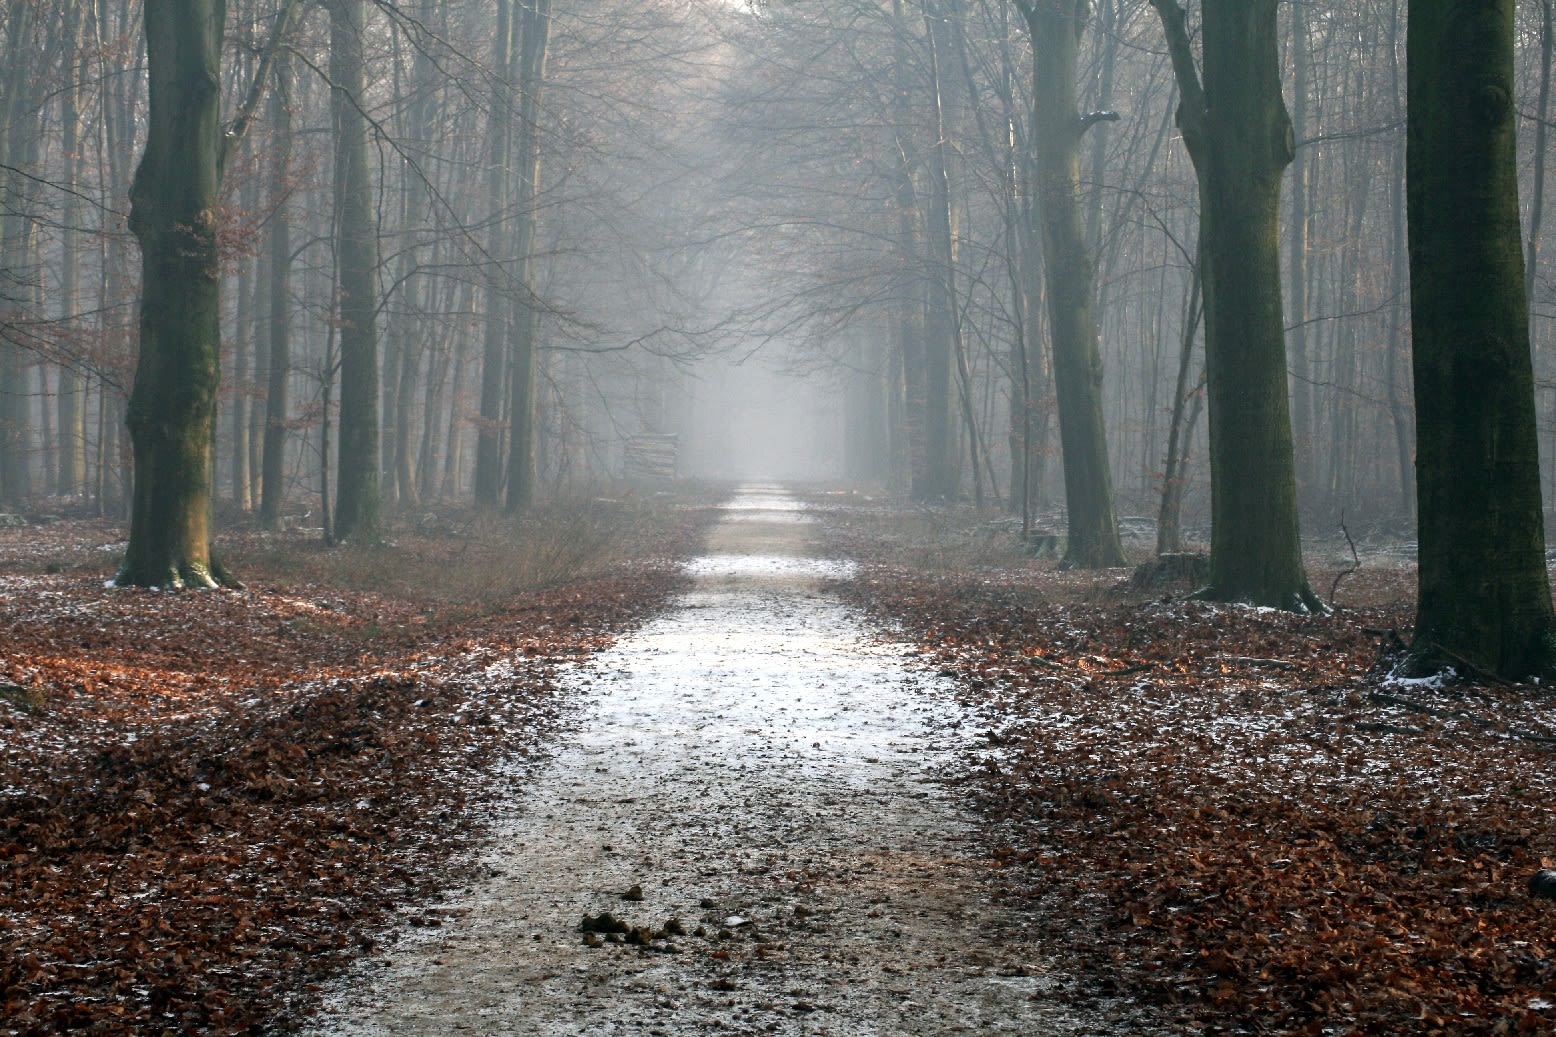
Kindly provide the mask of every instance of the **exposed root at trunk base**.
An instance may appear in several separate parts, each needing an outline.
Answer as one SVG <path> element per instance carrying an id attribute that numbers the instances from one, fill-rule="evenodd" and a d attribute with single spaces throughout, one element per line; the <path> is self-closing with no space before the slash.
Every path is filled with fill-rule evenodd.
<path id="1" fill-rule="evenodd" d="M 1189 597 L 1193 600 L 1222 603 L 1239 603 L 1308 615 L 1327 615 L 1332 611 L 1304 582 L 1300 587 L 1288 591 L 1273 593 L 1240 592 L 1223 589 L 1213 584 L 1196 591 Z"/>
<path id="2" fill-rule="evenodd" d="M 209 563 L 194 561 L 186 561 L 170 564 L 166 570 L 156 574 L 120 569 L 113 582 L 118 587 L 141 587 L 177 591 L 189 590 L 244 589 L 245 585 L 218 560 L 212 559 Z"/>

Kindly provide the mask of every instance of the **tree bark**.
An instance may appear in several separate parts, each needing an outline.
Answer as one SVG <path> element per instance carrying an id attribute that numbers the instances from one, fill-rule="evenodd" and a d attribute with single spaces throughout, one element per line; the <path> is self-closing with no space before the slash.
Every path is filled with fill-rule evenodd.
<path id="1" fill-rule="evenodd" d="M 928 500 L 951 500 L 959 494 L 960 474 L 955 438 L 956 378 L 955 305 L 951 280 L 954 267 L 954 251 L 949 174 L 945 152 L 942 84 L 937 72 L 931 76 L 930 101 L 936 128 L 934 144 L 925 150 L 928 188 L 924 200 L 928 208 L 923 214 L 929 251 L 923 329 L 924 418 L 922 476 L 917 497 Z M 932 55 L 936 49 L 937 23 L 943 15 L 926 4 L 927 39 Z"/>
<path id="2" fill-rule="evenodd" d="M 1181 521 L 1182 505 L 1187 485 L 1189 447 L 1202 398 L 1203 378 L 1194 386 L 1189 385 L 1202 311 L 1202 283 L 1197 269 L 1191 281 L 1188 304 L 1186 310 L 1175 385 L 1158 519 L 1157 555 L 1181 552 Z"/>
<path id="3" fill-rule="evenodd" d="M 1544 207 L 1546 171 L 1545 166 L 1549 137 L 1547 120 L 1552 83 L 1553 53 L 1556 49 L 1556 3 L 1551 0 L 1540 0 L 1541 18 L 1540 83 L 1536 105 L 1532 194 L 1527 239 L 1525 267 L 1525 285 L 1526 297 L 1532 305 L 1534 299 Z"/>
<path id="4" fill-rule="evenodd" d="M 280 530 L 285 488 L 285 468 L 290 410 L 291 340 L 291 241 L 288 205 L 292 138 L 291 91 L 293 71 L 290 59 L 283 55 L 276 67 L 271 107 L 272 134 L 271 150 L 274 163 L 272 211 L 269 234 L 267 349 L 268 363 L 262 460 L 260 522 L 264 529 Z"/>
<path id="5" fill-rule="evenodd" d="M 1405 148 L 1403 139 L 1396 139 L 1391 158 L 1392 168 L 1390 191 L 1390 320 L 1387 350 L 1384 360 L 1386 366 L 1385 385 L 1396 455 L 1402 513 L 1412 526 L 1416 516 L 1416 492 L 1414 463 L 1415 435 L 1413 410 L 1403 375 L 1410 363 L 1411 348 L 1408 333 L 1408 245 L 1405 188 Z M 1388 45 L 1391 76 L 1390 86 L 1394 112 L 1402 128 L 1406 117 L 1398 58 L 1401 33 L 1397 6 L 1391 15 Z"/>
<path id="6" fill-rule="evenodd" d="M 1213 521 L 1210 584 L 1200 595 L 1210 600 L 1232 600 L 1296 611 L 1321 610 L 1323 605 L 1307 584 L 1300 546 L 1279 261 L 1279 208 L 1282 174 L 1295 155 L 1292 127 L 1281 95 L 1276 26 L 1277 0 L 1206 0 L 1203 9 L 1203 84 L 1193 57 L 1184 10 L 1173 0 L 1150 0 L 1164 23 L 1181 99 L 1177 119 L 1197 174 L 1201 208 L 1200 250 L 1204 297 Z"/>
<path id="7" fill-rule="evenodd" d="M 490 153 L 486 188 L 490 222 L 486 241 L 485 314 L 474 483 L 475 502 L 478 507 L 495 510 L 500 498 L 503 471 L 502 458 L 503 438 L 502 420 L 507 382 L 509 328 L 512 317 L 512 272 L 508 258 L 513 201 L 511 187 L 512 137 L 515 111 L 512 96 L 517 60 L 514 48 L 518 32 L 513 0 L 497 0 L 497 17 L 491 62 L 491 103 L 487 122 Z"/>
<path id="8" fill-rule="evenodd" d="M 909 74 L 908 33 L 901 0 L 893 0 L 894 52 L 892 67 L 896 79 L 891 111 L 894 140 L 893 157 L 894 242 L 902 286 L 890 311 L 896 369 L 893 390 L 898 412 L 894 425 L 898 436 L 894 446 L 896 476 L 915 500 L 929 497 L 926 468 L 922 448 L 925 433 L 923 319 L 924 270 L 921 255 L 921 220 L 914 176 L 916 150 L 912 124 L 912 80 Z"/>
<path id="9" fill-rule="evenodd" d="M 87 63 L 82 60 L 64 93 L 62 108 L 62 156 L 65 166 L 64 184 L 66 191 L 62 211 L 60 285 L 60 320 L 65 328 L 77 324 L 81 307 L 82 203 L 77 194 L 81 178 L 81 102 L 87 91 Z M 66 358 L 60 369 L 58 396 L 58 430 L 54 488 L 60 496 L 74 497 L 84 493 L 86 478 L 86 388 L 74 358 Z M 82 45 L 82 5 L 72 4 L 68 16 L 67 45 L 73 52 Z"/>
<path id="10" fill-rule="evenodd" d="M 142 249 L 139 355 L 126 419 L 135 459 L 129 544 L 116 582 L 123 586 L 206 587 L 235 582 L 210 556 L 211 450 L 219 376 L 220 324 L 220 260 L 217 241 L 219 189 L 226 158 L 248 128 L 296 0 L 285 2 L 249 93 L 230 128 L 220 125 L 220 65 L 225 15 L 225 0 L 146 0 L 144 11 L 149 86 L 146 146 L 131 185 L 130 227 Z"/>
<path id="11" fill-rule="evenodd" d="M 514 249 L 523 295 L 514 301 L 512 354 L 510 358 L 511 436 L 507 470 L 506 509 L 510 514 L 524 511 L 533 503 L 537 490 L 537 458 L 539 433 L 536 404 L 536 386 L 538 370 L 539 301 L 533 289 L 532 270 L 539 219 L 538 207 L 542 157 L 540 123 L 552 25 L 551 0 L 536 0 L 525 6 L 518 28 L 518 123 L 515 150 L 520 179 L 516 186 L 517 223 Z"/>
<path id="12" fill-rule="evenodd" d="M 230 439 L 229 446 L 231 456 L 230 489 L 233 504 L 242 511 L 252 510 L 253 502 L 250 494 L 249 449 L 249 412 L 252 405 L 250 361 L 255 341 L 255 312 L 258 293 L 256 283 L 257 269 L 251 257 L 243 257 L 236 279 L 236 298 L 227 419 Z M 244 192 L 246 209 L 251 212 L 257 199 L 257 184 L 250 183 Z"/>
<path id="13" fill-rule="evenodd" d="M 1420 592 L 1408 671 L 1419 674 L 1459 665 L 1459 659 L 1498 677 L 1519 678 L 1556 670 L 1556 641 L 1545 558 L 1533 382 L 1517 188 L 1514 91 L 1514 0 L 1490 0 L 1474 5 L 1411 4 L 1407 29 L 1407 181 L 1417 438 Z"/>
<path id="14" fill-rule="evenodd" d="M 1291 166 L 1291 211 L 1288 233 L 1289 277 L 1286 304 L 1291 329 L 1290 356 L 1293 378 L 1293 418 L 1295 459 L 1298 489 L 1305 495 L 1311 493 L 1317 481 L 1316 446 L 1313 424 L 1313 392 L 1309 351 L 1308 316 L 1310 223 L 1309 208 L 1309 163 L 1300 146 L 1307 136 L 1310 72 L 1310 43 L 1308 37 L 1308 3 L 1298 2 L 1291 5 L 1291 49 L 1293 72 L 1293 136 L 1295 144 Z"/>
<path id="15" fill-rule="evenodd" d="M 0 307 L 23 314 L 32 309 L 37 275 L 34 222 L 28 218 L 37 184 L 21 172 L 35 167 L 39 150 L 39 83 L 32 51 L 36 46 L 36 11 L 33 4 L 14 4 L 7 20 L 7 67 L 0 99 L 0 165 L 0 186 L 4 192 L 0 202 Z M 32 492 L 32 438 L 33 366 L 20 347 L 7 336 L 0 343 L 0 501 L 20 505 Z"/>
<path id="16" fill-rule="evenodd" d="M 1096 260 L 1086 241 L 1079 174 L 1079 155 L 1082 136 L 1091 122 L 1078 114 L 1075 86 L 1079 48 L 1090 0 L 1023 0 L 1020 6 L 1029 27 L 1033 52 L 1033 149 L 1047 288 L 1048 310 L 1068 512 L 1066 563 L 1083 569 L 1126 565 L 1118 530 L 1102 400 L 1102 362 L 1095 318 Z"/>
<path id="17" fill-rule="evenodd" d="M 220 65 L 225 6 L 223 0 L 147 0 L 144 11 L 150 89 L 147 145 L 131 186 L 130 226 L 141 247 L 143 264 L 139 356 L 127 416 L 134 457 L 133 505 L 128 549 L 116 581 L 121 585 L 209 588 L 219 584 L 209 554 L 211 432 L 219 377 L 220 299 L 217 210 L 224 139 L 220 122 Z"/>
<path id="18" fill-rule="evenodd" d="M 368 121 L 362 109 L 365 81 L 363 45 L 366 13 L 365 0 L 331 0 L 331 81 L 336 140 L 334 185 L 337 228 L 337 261 L 339 268 L 340 413 L 333 539 L 338 542 L 374 543 L 379 537 L 380 482 L 378 337 L 376 328 L 378 244 L 368 145 Z"/>

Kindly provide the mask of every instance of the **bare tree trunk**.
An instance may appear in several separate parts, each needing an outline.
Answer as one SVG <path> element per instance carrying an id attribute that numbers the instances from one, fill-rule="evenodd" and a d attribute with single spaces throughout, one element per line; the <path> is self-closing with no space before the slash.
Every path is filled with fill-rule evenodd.
<path id="1" fill-rule="evenodd" d="M 1540 0 L 1541 18 L 1541 73 L 1535 120 L 1533 178 L 1525 264 L 1525 293 L 1530 305 L 1534 303 L 1539 254 L 1539 240 L 1542 229 L 1549 130 L 1547 121 L 1552 83 L 1553 52 L 1556 48 L 1556 0 Z"/>
<path id="2" fill-rule="evenodd" d="M 62 212 L 60 286 L 60 318 L 65 328 L 77 327 L 81 305 L 81 271 L 83 208 L 78 194 L 83 162 L 80 156 L 82 143 L 80 103 L 87 86 L 87 62 L 80 61 L 64 94 L 62 109 L 62 156 L 65 166 Z M 73 357 L 67 357 L 60 368 L 57 412 L 58 430 L 54 491 L 62 496 L 74 497 L 84 493 L 86 476 L 86 410 L 85 385 Z M 74 54 L 83 42 L 82 7 L 73 3 L 68 14 L 67 47 Z"/>
<path id="3" fill-rule="evenodd" d="M 950 292 L 950 272 L 954 263 L 950 208 L 949 174 L 945 162 L 941 86 L 938 75 L 932 76 L 930 103 L 941 131 L 936 133 L 936 142 L 925 151 L 928 189 L 923 200 L 928 208 L 922 215 L 929 255 L 927 269 L 922 346 L 923 401 L 923 455 L 920 481 L 915 495 L 922 499 L 943 500 L 956 498 L 961 477 L 955 440 L 955 389 L 954 301 Z M 930 33 L 931 49 L 941 14 L 926 3 L 924 17 Z"/>
<path id="4" fill-rule="evenodd" d="M 539 217 L 538 208 L 542 153 L 540 123 L 551 32 L 551 0 L 534 0 L 525 9 L 520 25 L 518 86 L 520 95 L 515 153 L 521 181 L 517 184 L 517 229 L 514 252 L 525 294 L 515 301 L 512 356 L 510 360 L 511 438 L 508 460 L 506 510 L 510 513 L 522 512 L 532 505 L 537 489 L 537 448 L 540 432 L 536 409 L 536 387 L 538 364 L 539 301 L 533 290 L 532 268 Z"/>
<path id="5" fill-rule="evenodd" d="M 255 341 L 255 304 L 257 293 L 254 261 L 249 257 L 243 257 L 236 281 L 235 332 L 232 353 L 232 368 L 228 408 L 229 448 L 231 457 L 230 488 L 233 504 L 242 511 L 251 510 L 248 436 L 250 424 L 249 411 L 253 403 L 250 391 L 250 363 Z M 244 202 L 251 212 L 257 200 L 257 181 L 251 181 L 244 194 L 249 196 Z"/>
<path id="6" fill-rule="evenodd" d="M 262 460 L 260 523 L 264 529 L 279 530 L 285 491 L 286 452 L 290 414 L 291 338 L 291 240 L 288 198 L 291 190 L 289 181 L 292 150 L 292 118 L 290 110 L 293 71 L 290 56 L 282 55 L 275 68 L 275 88 L 270 108 L 272 127 L 271 152 L 275 166 L 272 184 L 272 213 L 269 231 L 269 259 L 267 341 L 268 368 Z"/>
<path id="7" fill-rule="evenodd" d="M 1027 21 L 1033 46 L 1033 145 L 1047 287 L 1049 324 L 1063 453 L 1068 519 L 1066 563 L 1083 569 L 1124 565 L 1126 561 L 1119 535 L 1102 400 L 1102 363 L 1095 317 L 1095 257 L 1088 247 L 1082 217 L 1079 176 L 1079 148 L 1087 127 L 1108 116 L 1102 113 L 1083 118 L 1078 114 L 1075 87 L 1079 44 L 1085 25 L 1090 0 L 1021 0 L 1019 5 Z"/>
<path id="8" fill-rule="evenodd" d="M 1187 482 L 1188 448 L 1202 398 L 1203 378 L 1194 387 L 1189 384 L 1196 341 L 1202 314 L 1201 278 L 1197 267 L 1191 284 L 1189 300 L 1185 316 L 1163 474 L 1162 494 L 1158 520 L 1157 555 L 1181 551 L 1181 525 L 1182 505 Z"/>
<path id="9" fill-rule="evenodd" d="M 512 96 L 517 61 L 515 46 L 518 32 L 513 0 L 497 0 L 497 19 L 490 70 L 491 94 L 487 141 L 490 152 L 487 174 L 487 202 L 490 220 L 486 242 L 485 315 L 480 391 L 480 419 L 477 429 L 474 495 L 477 507 L 496 510 L 501 494 L 504 396 L 507 389 L 507 345 L 512 314 L 513 276 L 508 257 L 513 202 L 510 177 L 511 141 L 515 111 Z"/>
<path id="10" fill-rule="evenodd" d="M 7 60 L 0 114 L 5 126 L 0 127 L 0 184 L 4 194 L 0 201 L 0 306 L 21 313 L 33 309 L 33 287 L 38 276 L 33 224 L 28 215 L 37 183 L 23 173 L 35 166 L 39 150 L 37 96 L 38 82 L 31 50 L 37 46 L 35 6 L 21 3 L 12 5 L 7 22 Z M 32 362 L 8 336 L 0 340 L 0 501 L 18 505 L 32 494 Z"/>
<path id="11" fill-rule="evenodd" d="M 1391 74 L 1390 89 L 1395 113 L 1401 125 L 1400 135 L 1394 149 L 1391 194 L 1391 250 L 1390 319 L 1385 383 L 1399 476 L 1401 512 L 1413 526 L 1416 517 L 1415 448 L 1414 416 L 1407 387 L 1400 376 L 1410 365 L 1410 344 L 1406 334 L 1408 283 L 1408 247 L 1405 188 L 1405 148 L 1403 126 L 1405 115 L 1397 56 L 1399 52 L 1398 6 L 1394 5 L 1391 14 L 1389 49 Z"/>
<path id="12" fill-rule="evenodd" d="M 956 284 L 956 248 L 952 203 L 952 172 L 948 137 L 952 131 L 947 118 L 949 83 L 942 75 L 941 55 L 948 49 L 947 30 L 952 14 L 945 9 L 925 7 L 926 37 L 929 49 L 935 143 L 929 150 L 930 207 L 927 236 L 932 252 L 926 328 L 929 365 L 930 420 L 926 454 L 931 466 L 927 470 L 930 497 L 952 499 L 960 492 L 960 467 L 955 446 L 953 409 L 961 413 L 969 443 L 976 505 L 981 508 L 984 500 L 976 421 L 972 405 Z M 943 435 L 939 423 L 942 391 L 946 394 Z M 938 355 L 944 350 L 947 362 L 942 365 Z"/>
<path id="13" fill-rule="evenodd" d="M 460 492 L 460 483 L 465 466 L 465 438 L 463 434 L 467 416 L 466 408 L 465 371 L 469 365 L 473 344 L 469 333 L 463 330 L 456 335 L 453 359 L 451 365 L 449 394 L 450 398 L 446 449 L 439 495 L 444 498 L 452 498 Z M 466 310 L 470 308 L 472 300 L 467 297 Z"/>
<path id="14" fill-rule="evenodd" d="M 97 409 L 98 440 L 92 486 L 96 514 L 129 517 L 133 504 L 128 487 L 129 452 L 125 445 L 126 386 L 105 380 L 100 385 Z M 134 88 L 118 91 L 118 96 L 105 96 L 101 103 L 102 160 L 98 172 L 101 179 L 119 184 L 129 180 L 132 172 L 135 118 L 145 99 L 138 81 Z M 129 337 L 130 327 L 113 317 L 126 300 L 126 273 L 130 263 L 124 239 L 117 224 L 109 224 L 115 232 L 103 235 L 101 251 L 103 305 L 97 329 L 101 336 Z M 101 49 L 119 35 L 131 34 L 132 11 L 130 0 L 121 0 L 117 7 L 107 2 L 97 4 L 93 44 Z"/>
<path id="15" fill-rule="evenodd" d="M 339 276 L 340 410 L 336 497 L 333 534 L 335 541 L 374 542 L 380 537 L 379 389 L 376 282 L 378 261 L 377 225 L 368 148 L 368 121 L 360 106 L 364 97 L 365 75 L 363 47 L 366 12 L 365 0 L 331 0 L 331 83 L 336 142 L 334 182 Z"/>
<path id="16" fill-rule="evenodd" d="M 1489 0 L 1475 5 L 1411 4 L 1408 15 L 1408 206 L 1417 434 L 1420 595 L 1408 671 L 1418 674 L 1465 664 L 1508 679 L 1551 674 L 1556 662 L 1551 593 L 1547 574 L 1518 194 L 1513 69 L 1515 0 Z"/>
<path id="17" fill-rule="evenodd" d="M 1288 290 L 1286 300 L 1290 338 L 1293 397 L 1293 437 L 1298 492 L 1311 493 L 1316 483 L 1316 447 L 1313 423 L 1313 398 L 1308 329 L 1310 220 L 1309 209 L 1309 162 L 1302 146 L 1307 136 L 1310 68 L 1307 0 L 1291 3 L 1291 61 L 1293 69 L 1293 103 L 1291 115 L 1295 144 L 1290 179 L 1291 213 L 1288 228 Z"/>
<path id="18" fill-rule="evenodd" d="M 1324 608 L 1308 584 L 1301 557 L 1281 293 L 1279 214 L 1282 175 L 1294 154 L 1294 136 L 1280 91 L 1275 0 L 1207 0 L 1203 7 L 1203 84 L 1194 61 L 1184 11 L 1175 0 L 1152 0 L 1166 31 L 1181 98 L 1178 120 L 1199 181 L 1201 210 L 1201 267 L 1205 302 L 1212 486 L 1211 583 L 1202 596 L 1302 611 Z"/>
<path id="19" fill-rule="evenodd" d="M 897 147 L 893 148 L 896 257 L 904 284 L 892 309 L 892 328 L 896 368 L 895 393 L 898 404 L 897 470 L 902 483 L 916 500 L 930 496 L 922 451 L 924 429 L 923 266 L 920 251 L 921 222 L 914 173 L 915 148 L 911 123 L 912 83 L 909 73 L 906 23 L 901 0 L 893 0 L 894 25 L 898 28 L 892 68 L 896 81 L 892 111 L 892 129 Z"/>
<path id="20" fill-rule="evenodd" d="M 219 581 L 209 554 L 210 450 L 219 373 L 220 277 L 216 222 L 223 147 L 219 89 L 225 5 L 221 0 L 148 0 L 144 8 L 150 88 L 147 144 L 131 188 L 131 226 L 141 246 L 143 265 L 139 360 L 127 420 L 134 451 L 134 500 L 128 548 L 117 583 L 173 587 L 215 587 Z"/>

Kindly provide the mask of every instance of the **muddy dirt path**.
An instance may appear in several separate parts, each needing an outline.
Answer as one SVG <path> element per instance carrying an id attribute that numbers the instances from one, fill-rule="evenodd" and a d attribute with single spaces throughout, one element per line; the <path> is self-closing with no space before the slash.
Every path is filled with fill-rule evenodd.
<path id="1" fill-rule="evenodd" d="M 1115 1011 L 1082 1016 L 1055 996 L 1058 983 L 1041 949 L 1015 940 L 990 899 L 969 825 L 934 777 L 950 753 L 947 696 L 931 695 L 900 662 L 900 649 L 873 644 L 858 620 L 818 588 L 847 569 L 808 554 L 814 532 L 795 501 L 776 489 L 750 488 L 735 498 L 691 570 L 695 584 L 670 612 L 570 675 L 591 705 L 560 753 L 526 783 L 481 862 L 486 878 L 436 911 L 437 927 L 416 927 L 329 992 L 318 1034 L 1106 1034 L 1122 1029 Z M 580 920 L 603 912 L 637 932 L 583 935 Z"/>

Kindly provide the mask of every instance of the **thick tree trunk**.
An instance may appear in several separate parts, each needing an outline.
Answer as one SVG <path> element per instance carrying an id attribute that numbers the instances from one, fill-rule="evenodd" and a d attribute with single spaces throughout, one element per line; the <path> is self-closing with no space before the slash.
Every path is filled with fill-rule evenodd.
<path id="1" fill-rule="evenodd" d="M 217 242 L 217 211 L 223 136 L 220 121 L 220 63 L 225 6 L 222 0 L 146 0 L 145 21 L 150 89 L 147 144 L 132 184 L 130 226 L 141 246 L 143 267 L 139 356 L 127 417 L 134 457 L 134 486 L 129 547 L 116 581 L 123 586 L 216 587 L 209 551 L 211 433 L 219 378 L 220 270 Z"/>
<path id="2" fill-rule="evenodd" d="M 1513 68 L 1514 0 L 1490 0 L 1474 5 L 1411 4 L 1408 17 L 1408 208 L 1417 436 L 1420 592 L 1409 670 L 1419 673 L 1465 664 L 1508 679 L 1550 673 L 1556 664 L 1551 595 L 1546 571 L 1532 371 L 1517 188 Z"/>
<path id="3" fill-rule="evenodd" d="M 1165 26 L 1182 100 L 1177 118 L 1200 182 L 1201 256 L 1205 311 L 1213 523 L 1210 584 L 1201 596 L 1301 611 L 1323 608 L 1308 585 L 1301 557 L 1281 292 L 1279 209 L 1282 174 L 1294 156 L 1293 131 L 1280 91 L 1275 0 L 1206 0 L 1203 9 L 1203 85 L 1194 63 L 1183 10 L 1174 0 L 1152 0 Z"/>
<path id="4" fill-rule="evenodd" d="M 363 47 L 366 10 L 365 0 L 331 0 L 331 81 L 336 140 L 335 189 L 339 273 L 340 393 L 339 441 L 333 538 L 338 542 L 371 543 L 379 538 L 380 481 L 378 340 L 376 328 L 378 243 L 368 144 L 368 120 L 362 109 L 365 77 Z"/>
<path id="5" fill-rule="evenodd" d="M 1075 86 L 1079 45 L 1089 7 L 1089 0 L 1039 0 L 1021 5 L 1031 32 L 1033 51 L 1033 147 L 1047 289 L 1048 307 L 1068 512 L 1067 564 L 1087 569 L 1126 565 L 1118 530 L 1102 400 L 1102 363 L 1095 317 L 1095 257 L 1086 242 L 1079 174 L 1080 142 L 1088 122 L 1078 114 Z"/>

